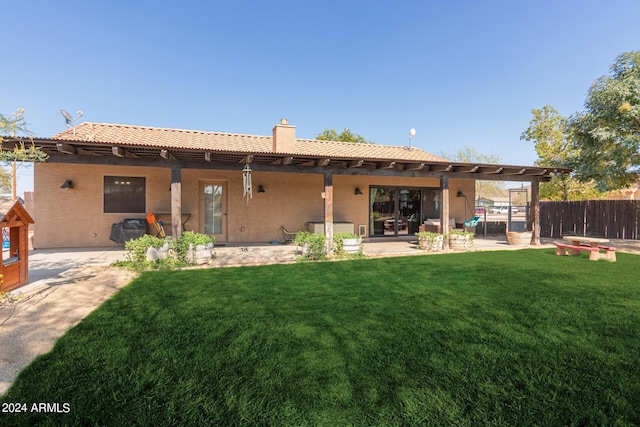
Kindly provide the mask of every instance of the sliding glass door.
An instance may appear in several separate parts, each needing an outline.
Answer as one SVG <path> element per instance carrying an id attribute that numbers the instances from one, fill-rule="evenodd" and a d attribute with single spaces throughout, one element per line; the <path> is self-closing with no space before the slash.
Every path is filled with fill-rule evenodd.
<path id="1" fill-rule="evenodd" d="M 370 187 L 370 224 L 371 236 L 394 236 L 411 235 L 418 231 L 419 224 L 421 223 L 422 199 L 422 189 L 416 188 L 392 187 Z"/>

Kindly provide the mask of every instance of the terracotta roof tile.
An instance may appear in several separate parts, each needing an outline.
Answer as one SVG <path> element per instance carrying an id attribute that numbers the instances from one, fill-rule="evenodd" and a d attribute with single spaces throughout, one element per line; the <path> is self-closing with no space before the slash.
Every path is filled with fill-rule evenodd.
<path id="1" fill-rule="evenodd" d="M 50 139 L 67 141 L 126 146 L 150 147 L 169 149 L 204 150 L 215 152 L 251 153 L 256 154 L 273 152 L 272 136 L 263 136 L 210 132 L 176 129 L 86 122 L 55 135 Z M 447 160 L 416 148 L 371 144 L 364 144 L 306 139 L 296 139 L 294 152 L 277 154 L 334 158 L 414 161 L 435 162 L 446 162 Z"/>

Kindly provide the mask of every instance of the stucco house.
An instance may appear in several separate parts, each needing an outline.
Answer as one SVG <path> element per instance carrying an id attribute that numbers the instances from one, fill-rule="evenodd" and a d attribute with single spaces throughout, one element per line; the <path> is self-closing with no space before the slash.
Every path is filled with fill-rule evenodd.
<path id="1" fill-rule="evenodd" d="M 131 218 L 144 218 L 148 212 L 155 212 L 164 221 L 166 232 L 176 237 L 186 230 L 216 235 L 217 244 L 282 240 L 282 225 L 291 231 L 310 230 L 325 233 L 329 238 L 334 232 L 350 231 L 368 238 L 412 235 L 426 219 L 438 219 L 443 223 L 461 223 L 470 216 L 465 200 L 474 200 L 475 179 L 531 182 L 535 198 L 537 183 L 550 179 L 551 174 L 569 172 L 540 167 L 455 163 L 416 148 L 300 139 L 296 137 L 296 128 L 284 119 L 273 127 L 272 135 L 262 136 L 85 122 L 48 138 L 36 138 L 35 143 L 49 154 L 49 160 L 34 165 L 35 221 L 35 248 L 105 246 L 116 245 L 109 237 L 112 224 Z M 8 140 L 2 148 L 12 149 Z M 454 197 L 462 192 L 466 197 Z"/>

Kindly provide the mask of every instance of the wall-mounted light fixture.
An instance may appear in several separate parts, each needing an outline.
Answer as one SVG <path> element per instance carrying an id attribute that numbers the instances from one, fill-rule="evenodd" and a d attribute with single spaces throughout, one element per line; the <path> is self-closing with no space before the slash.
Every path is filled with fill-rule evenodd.
<path id="1" fill-rule="evenodd" d="M 356 187 L 354 193 L 356 195 L 361 195 L 363 194 L 360 188 L 358 187 Z"/>
<path id="2" fill-rule="evenodd" d="M 63 189 L 73 189 L 73 184 L 71 180 L 66 180 L 62 185 L 60 188 Z"/>
<path id="3" fill-rule="evenodd" d="M 264 185 L 259 185 L 258 188 L 258 193 L 264 193 L 266 192 L 263 186 Z"/>
<path id="4" fill-rule="evenodd" d="M 465 197 L 467 196 L 463 194 L 462 191 L 458 191 L 456 195 L 456 197 L 460 198 Z"/>

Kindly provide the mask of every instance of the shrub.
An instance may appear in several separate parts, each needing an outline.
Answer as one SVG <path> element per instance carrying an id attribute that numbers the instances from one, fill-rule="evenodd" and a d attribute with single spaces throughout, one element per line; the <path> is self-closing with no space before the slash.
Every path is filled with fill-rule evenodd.
<path id="1" fill-rule="evenodd" d="M 473 243 L 474 239 L 474 233 L 466 231 L 458 230 L 450 230 L 448 234 L 450 235 L 448 236 L 462 236 L 460 237 L 465 238 L 471 243 Z"/>
<path id="2" fill-rule="evenodd" d="M 125 243 L 125 248 L 127 251 L 127 259 L 133 263 L 137 264 L 146 262 L 146 252 L 149 247 L 160 248 L 165 244 L 165 240 L 148 234 L 145 234 L 139 238 L 130 240 Z M 166 242 L 170 241 L 168 238 Z"/>
<path id="3" fill-rule="evenodd" d="M 334 234 L 333 238 L 333 242 L 334 254 L 337 258 L 363 258 L 362 247 L 360 247 L 359 251 L 355 253 L 348 253 L 344 251 L 344 239 L 359 239 L 362 237 L 352 233 L 345 233 L 343 232 Z"/>
<path id="4" fill-rule="evenodd" d="M 297 246 L 302 248 L 302 255 L 299 260 L 321 260 L 326 259 L 326 237 L 322 234 L 305 231 L 301 232 L 298 232 L 294 241 Z"/>
<path id="5" fill-rule="evenodd" d="M 438 233 L 431 232 L 425 231 L 421 231 L 414 234 L 418 237 L 419 245 L 420 249 L 426 249 L 430 251 L 439 251 L 443 249 L 443 235 Z"/>
<path id="6" fill-rule="evenodd" d="M 197 233 L 191 231 L 183 232 L 179 240 L 174 243 L 175 252 L 178 259 L 186 263 L 189 261 L 186 259 L 190 244 L 194 247 L 198 245 L 202 245 L 215 244 L 215 237 L 209 235 Z"/>
<path id="7" fill-rule="evenodd" d="M 187 258 L 187 253 L 190 245 L 213 245 L 216 239 L 212 236 L 188 231 L 183 233 L 178 241 L 173 241 L 170 237 L 163 239 L 147 234 L 139 238 L 130 240 L 125 243 L 125 248 L 127 252 L 127 257 L 126 261 L 119 261 L 113 264 L 115 266 L 130 269 L 135 271 L 139 271 L 180 268 L 189 265 Z M 166 258 L 153 261 L 147 260 L 147 251 L 150 246 L 156 249 L 161 248 L 166 245 L 168 246 L 168 254 Z"/>

